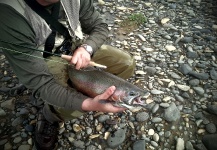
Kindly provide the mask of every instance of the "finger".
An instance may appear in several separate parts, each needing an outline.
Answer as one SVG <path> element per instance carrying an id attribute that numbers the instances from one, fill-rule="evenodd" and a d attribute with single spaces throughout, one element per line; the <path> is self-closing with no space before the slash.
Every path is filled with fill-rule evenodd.
<path id="1" fill-rule="evenodd" d="M 112 86 L 108 88 L 108 90 L 107 88 L 105 92 L 100 95 L 99 95 L 98 99 L 108 99 L 114 92 L 116 88 L 114 87 L 116 86 Z"/>
<path id="2" fill-rule="evenodd" d="M 118 107 L 114 106 L 110 103 L 106 103 L 108 104 L 104 104 L 104 106 L 101 106 L 105 108 L 103 108 L 105 112 L 113 112 L 111 113 L 121 112 L 126 110 L 126 108 Z M 102 104 L 102 105 L 103 105 L 103 104 Z"/>
<path id="3" fill-rule="evenodd" d="M 77 63 L 76 64 L 76 69 L 80 69 L 82 66 L 82 59 L 78 59 Z"/>
<path id="4" fill-rule="evenodd" d="M 73 65 L 77 64 L 78 58 L 74 55 L 73 55 L 71 60 L 71 64 L 75 64 Z"/>

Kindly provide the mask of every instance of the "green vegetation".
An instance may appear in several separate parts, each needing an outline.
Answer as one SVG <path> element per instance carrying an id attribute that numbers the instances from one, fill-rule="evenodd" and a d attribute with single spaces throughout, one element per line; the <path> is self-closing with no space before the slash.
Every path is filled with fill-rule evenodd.
<path id="1" fill-rule="evenodd" d="M 147 22 L 147 19 L 143 14 L 139 13 L 135 13 L 133 14 L 132 14 L 122 21 L 121 24 L 122 27 L 125 26 L 133 25 L 138 27 L 139 26 Z"/>

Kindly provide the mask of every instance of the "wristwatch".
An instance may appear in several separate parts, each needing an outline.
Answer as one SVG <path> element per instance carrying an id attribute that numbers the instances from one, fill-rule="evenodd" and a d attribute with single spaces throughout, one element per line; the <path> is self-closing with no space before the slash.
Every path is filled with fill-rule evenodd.
<path id="1" fill-rule="evenodd" d="M 93 51 L 93 50 L 91 46 L 86 44 L 83 44 L 79 47 L 83 47 L 92 57 Z"/>

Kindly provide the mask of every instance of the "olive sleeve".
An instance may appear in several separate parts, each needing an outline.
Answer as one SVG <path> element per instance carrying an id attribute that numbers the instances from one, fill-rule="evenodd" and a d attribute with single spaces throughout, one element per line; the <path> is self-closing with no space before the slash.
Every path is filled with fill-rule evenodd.
<path id="1" fill-rule="evenodd" d="M 35 34 L 33 30 L 30 25 L 24 17 L 17 12 L 11 7 L 0 3 L 0 40 L 9 42 L 15 44 L 8 44 L 0 41 L 0 49 L 2 49 L 14 72 L 17 76 L 20 82 L 24 84 L 28 88 L 32 90 L 34 95 L 42 99 L 49 104 L 62 108 L 82 111 L 81 108 L 82 103 L 87 97 L 73 89 L 68 89 L 60 85 L 54 80 L 53 75 L 49 71 L 45 61 L 42 58 L 42 54 L 32 49 L 37 47 L 35 43 Z"/>
<path id="2" fill-rule="evenodd" d="M 93 5 L 93 0 L 81 0 L 80 14 L 80 18 L 81 27 L 83 32 L 89 35 L 85 42 L 84 43 L 89 45 L 93 47 L 94 52 L 102 46 L 108 36 L 109 30 L 108 31 L 108 26 L 103 20 L 103 19 L 100 14 L 95 8 Z"/>

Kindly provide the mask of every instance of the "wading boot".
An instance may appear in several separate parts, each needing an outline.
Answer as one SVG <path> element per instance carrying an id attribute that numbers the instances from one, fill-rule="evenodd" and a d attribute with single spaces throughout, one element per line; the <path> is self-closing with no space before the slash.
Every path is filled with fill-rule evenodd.
<path id="1" fill-rule="evenodd" d="M 59 123 L 58 121 L 52 122 L 47 121 L 42 110 L 40 110 L 37 120 L 35 131 L 34 140 L 34 150 L 53 150 L 57 149 L 58 135 Z"/>

